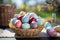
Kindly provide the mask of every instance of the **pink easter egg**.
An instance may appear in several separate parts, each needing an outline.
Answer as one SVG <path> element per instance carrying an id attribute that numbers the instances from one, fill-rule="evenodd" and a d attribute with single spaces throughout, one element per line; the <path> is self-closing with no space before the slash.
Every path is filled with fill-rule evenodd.
<path id="1" fill-rule="evenodd" d="M 15 25 L 15 27 L 20 28 L 21 28 L 22 22 L 20 20 L 16 20 Z"/>

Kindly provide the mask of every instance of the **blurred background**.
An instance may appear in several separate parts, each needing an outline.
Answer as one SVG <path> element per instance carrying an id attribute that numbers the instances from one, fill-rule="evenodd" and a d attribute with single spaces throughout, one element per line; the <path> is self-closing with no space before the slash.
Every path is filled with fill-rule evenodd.
<path id="1" fill-rule="evenodd" d="M 16 8 L 16 12 L 14 12 L 18 14 L 20 11 L 33 12 L 35 12 L 37 15 L 42 17 L 43 18 L 49 18 L 47 19 L 52 18 L 54 18 L 54 20 L 58 20 L 59 21 L 56 21 L 60 23 L 60 0 L 0 0 L 0 4 L 6 5 L 15 6 Z"/>
<path id="2" fill-rule="evenodd" d="M 16 6 L 17 9 L 25 11 L 36 11 L 34 12 L 38 11 L 37 12 L 41 11 L 42 13 L 42 11 L 53 12 L 60 12 L 60 0 L 0 0 L 0 4 L 4 4 L 4 5 L 8 4 Z"/>

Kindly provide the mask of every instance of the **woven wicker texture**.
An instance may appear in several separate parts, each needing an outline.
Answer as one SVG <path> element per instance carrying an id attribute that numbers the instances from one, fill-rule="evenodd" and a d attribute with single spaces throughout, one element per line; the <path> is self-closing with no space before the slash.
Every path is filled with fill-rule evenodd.
<path id="1" fill-rule="evenodd" d="M 60 27 L 56 27 L 55 30 L 60 33 Z"/>
<path id="2" fill-rule="evenodd" d="M 9 23 L 9 27 L 18 35 L 22 36 L 23 37 L 27 37 L 28 35 L 28 37 L 32 36 L 36 36 L 37 35 L 41 32 L 44 27 L 44 25 L 46 21 L 44 20 L 43 19 L 43 24 L 38 26 L 38 28 L 34 29 L 21 29 L 17 28 L 13 25 L 11 21 Z"/>
<path id="3" fill-rule="evenodd" d="M 9 21 L 12 17 L 13 19 L 14 13 L 15 15 L 16 8 L 13 6 L 12 6 L 0 5 L 0 26 L 8 26 L 8 19 Z"/>

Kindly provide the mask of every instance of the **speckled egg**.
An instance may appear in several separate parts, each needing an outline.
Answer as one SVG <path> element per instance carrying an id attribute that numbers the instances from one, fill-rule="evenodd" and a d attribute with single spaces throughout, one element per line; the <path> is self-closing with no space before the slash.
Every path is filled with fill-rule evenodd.
<path id="1" fill-rule="evenodd" d="M 22 22 L 25 23 L 29 22 L 29 18 L 26 16 L 25 15 L 22 19 Z"/>
<path id="2" fill-rule="evenodd" d="M 31 28 L 37 28 L 38 24 L 37 26 L 37 22 L 34 21 L 30 24 Z"/>
<path id="3" fill-rule="evenodd" d="M 29 29 L 30 28 L 30 24 L 26 23 L 23 23 L 22 25 L 22 29 Z"/>
<path id="4" fill-rule="evenodd" d="M 18 18 L 14 18 L 12 19 L 11 20 L 12 24 L 15 24 L 15 22 L 17 19 Z"/>
<path id="5" fill-rule="evenodd" d="M 20 28 L 21 28 L 22 22 L 20 20 L 16 20 L 15 23 L 15 27 Z"/>
<path id="6" fill-rule="evenodd" d="M 53 29 L 47 29 L 47 34 L 52 37 L 56 37 L 57 36 L 57 32 Z"/>

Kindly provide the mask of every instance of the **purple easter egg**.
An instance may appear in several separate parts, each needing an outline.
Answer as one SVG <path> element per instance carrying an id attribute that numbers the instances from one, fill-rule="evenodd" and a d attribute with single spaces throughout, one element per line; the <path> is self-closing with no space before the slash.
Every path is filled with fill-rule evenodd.
<path id="1" fill-rule="evenodd" d="M 48 35 L 52 37 L 56 37 L 57 33 L 54 29 L 47 29 L 47 31 Z"/>
<path id="2" fill-rule="evenodd" d="M 31 28 L 37 28 L 38 24 L 37 26 L 37 22 L 33 21 L 30 25 L 31 25 Z"/>

